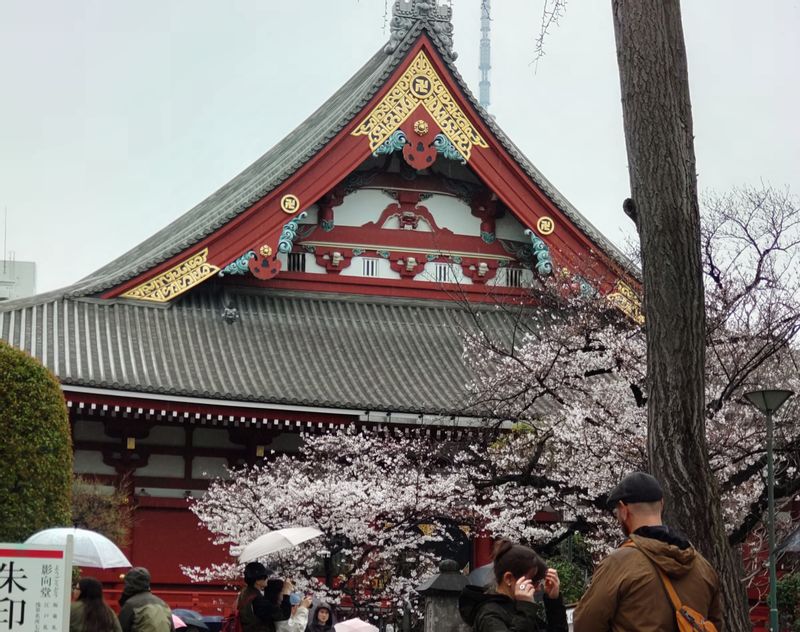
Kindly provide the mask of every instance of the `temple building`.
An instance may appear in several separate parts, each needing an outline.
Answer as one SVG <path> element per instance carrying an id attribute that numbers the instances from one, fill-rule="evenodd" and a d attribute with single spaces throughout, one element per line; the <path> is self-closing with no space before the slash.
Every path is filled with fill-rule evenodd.
<path id="1" fill-rule="evenodd" d="M 325 432 L 339 427 L 422 426 L 432 433 L 457 433 L 475 426 L 480 415 L 468 409 L 470 371 L 464 364 L 461 328 L 471 327 L 473 309 L 483 312 L 489 327 L 507 327 L 495 303 L 524 297 L 533 280 L 564 273 L 586 291 L 603 295 L 629 316 L 640 321 L 639 284 L 629 262 L 525 157 L 471 93 L 456 69 L 450 8 L 428 0 L 396 0 L 389 41 L 308 119 L 239 175 L 150 238 L 87 277 L 64 289 L 0 304 L 0 338 L 40 359 L 62 383 L 72 425 L 76 472 L 93 476 L 109 486 L 126 480 L 136 510 L 129 557 L 152 571 L 156 591 L 178 595 L 190 590 L 179 565 L 225 560 L 225 552 L 213 547 L 187 508 L 186 498 L 199 495 L 228 466 L 254 464 L 276 452 L 296 451 L 300 432 Z"/>

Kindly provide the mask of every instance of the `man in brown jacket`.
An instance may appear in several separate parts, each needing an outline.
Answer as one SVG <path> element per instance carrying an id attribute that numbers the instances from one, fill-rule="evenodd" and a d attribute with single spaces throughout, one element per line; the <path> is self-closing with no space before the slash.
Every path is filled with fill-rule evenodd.
<path id="1" fill-rule="evenodd" d="M 683 604 L 694 608 L 716 626 L 719 631 L 723 631 L 718 576 L 704 557 L 693 548 L 685 537 L 662 524 L 663 492 L 656 478 L 642 472 L 635 472 L 626 476 L 609 494 L 608 503 L 625 534 L 636 546 L 621 546 L 604 559 L 596 568 L 590 585 L 574 612 L 574 632 L 668 632 L 677 629 L 675 614 L 656 568 L 660 568 L 670 579 Z"/>

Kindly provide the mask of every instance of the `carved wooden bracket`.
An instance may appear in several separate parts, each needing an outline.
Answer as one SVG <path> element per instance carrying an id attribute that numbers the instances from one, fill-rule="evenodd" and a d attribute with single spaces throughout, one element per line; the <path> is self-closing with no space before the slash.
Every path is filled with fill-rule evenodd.
<path id="1" fill-rule="evenodd" d="M 318 265 L 325 267 L 328 272 L 336 274 L 349 267 L 352 261 L 353 253 L 352 249 L 341 249 L 328 248 L 324 249 L 317 247 L 314 253 L 316 261 Z"/>
<path id="2" fill-rule="evenodd" d="M 390 265 L 391 269 L 399 273 L 402 278 L 413 278 L 417 275 L 423 272 L 427 261 L 425 254 L 421 253 L 392 253 L 390 261 Z"/>
<path id="3" fill-rule="evenodd" d="M 433 144 L 436 137 L 442 130 L 425 109 L 420 105 L 406 120 L 399 128 L 405 134 L 407 142 L 402 151 L 405 162 L 416 170 L 428 169 L 434 164 L 437 158 L 437 151 Z"/>

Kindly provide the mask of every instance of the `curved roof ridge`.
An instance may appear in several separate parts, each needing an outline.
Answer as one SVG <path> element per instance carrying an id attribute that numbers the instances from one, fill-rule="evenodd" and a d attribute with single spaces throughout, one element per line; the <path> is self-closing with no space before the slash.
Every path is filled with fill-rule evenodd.
<path id="1" fill-rule="evenodd" d="M 490 114 L 480 105 L 454 64 L 455 56 L 434 25 L 428 19 L 417 19 L 393 49 L 387 53 L 384 45 L 339 89 L 304 121 L 274 146 L 237 175 L 188 211 L 125 253 L 75 283 L 58 290 L 25 300 L 46 301 L 59 296 L 81 297 L 97 294 L 131 279 L 197 243 L 236 217 L 292 175 L 316 154 L 360 112 L 402 61 L 422 32 L 426 33 L 467 99 L 504 148 L 556 206 L 606 254 L 626 271 L 636 276 L 640 275 L 637 267 L 583 215 L 567 199 L 533 164 L 502 130 Z"/>
<path id="2" fill-rule="evenodd" d="M 101 292 L 144 272 L 196 243 L 240 214 L 288 178 L 314 156 L 344 127 L 359 113 L 401 61 L 421 30 L 422 24 L 417 24 L 392 54 L 386 54 L 382 48 L 339 89 L 304 121 L 274 146 L 236 176 L 181 216 L 124 254 L 63 290 L 71 296 L 79 296 Z"/>

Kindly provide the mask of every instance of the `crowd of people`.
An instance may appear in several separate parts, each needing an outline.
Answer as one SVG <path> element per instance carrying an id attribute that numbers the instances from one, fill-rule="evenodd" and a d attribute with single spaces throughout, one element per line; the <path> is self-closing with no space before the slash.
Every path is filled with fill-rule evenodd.
<path id="1" fill-rule="evenodd" d="M 272 572 L 259 562 L 250 562 L 245 566 L 244 573 L 245 586 L 239 595 L 236 604 L 237 615 L 243 632 L 331 632 L 336 622 L 333 609 L 327 603 L 319 603 L 312 609 L 312 599 L 294 592 L 294 586 L 289 579 L 271 578 Z"/>
<path id="2" fill-rule="evenodd" d="M 723 630 L 719 580 L 713 568 L 678 530 L 669 528 L 662 523 L 663 491 L 656 478 L 642 472 L 635 472 L 625 477 L 608 495 L 607 503 L 625 536 L 624 542 L 597 566 L 588 589 L 574 611 L 573 632 L 664 632 L 691 630 L 714 632 Z M 468 585 L 459 598 L 459 608 L 462 618 L 477 632 L 568 632 L 569 628 L 557 571 L 547 568 L 542 559 L 530 548 L 502 540 L 495 545 L 493 567 L 496 585 L 488 589 Z M 534 597 L 537 587 L 541 587 L 545 618 L 540 618 Z"/>
<path id="3" fill-rule="evenodd" d="M 719 580 L 713 568 L 679 531 L 662 524 L 663 492 L 658 480 L 642 471 L 627 475 L 608 495 L 608 505 L 625 536 L 625 541 L 596 567 L 590 586 L 574 610 L 574 632 L 660 632 L 685 629 L 712 632 L 723 630 Z M 561 594 L 559 576 L 532 548 L 501 539 L 496 543 L 493 554 L 494 585 L 490 587 L 466 586 L 459 599 L 459 613 L 475 632 L 569 632 L 566 610 Z M 244 586 L 236 599 L 235 632 L 333 632 L 336 621 L 334 610 L 326 602 L 314 605 L 310 598 L 295 592 L 291 580 L 277 578 L 260 562 L 249 562 L 244 569 Z M 70 618 L 70 632 L 175 632 L 170 608 L 150 591 L 150 575 L 145 568 L 132 568 L 126 575 L 119 616 L 104 602 L 101 582 L 89 577 L 79 580 Z M 535 602 L 535 594 L 541 594 L 543 610 Z"/>
<path id="4" fill-rule="evenodd" d="M 311 598 L 295 592 L 291 581 L 272 577 L 273 573 L 259 562 L 250 562 L 244 569 L 244 586 L 236 600 L 237 631 L 246 632 L 333 632 L 336 621 L 334 609 L 323 601 L 314 605 Z M 146 568 L 134 567 L 125 575 L 119 615 L 104 601 L 102 583 L 91 577 L 81 578 L 74 588 L 70 614 L 70 632 L 175 632 L 173 615 L 168 605 L 150 591 L 150 575 Z"/>
<path id="5" fill-rule="evenodd" d="M 118 616 L 104 600 L 102 586 L 98 580 L 90 577 L 81 578 L 73 590 L 74 597 L 70 612 L 70 632 L 174 632 L 174 628 L 171 609 L 165 602 L 153 594 L 150 589 L 150 575 L 146 568 L 134 567 L 125 575 L 123 591 L 119 601 L 120 611 Z"/>

